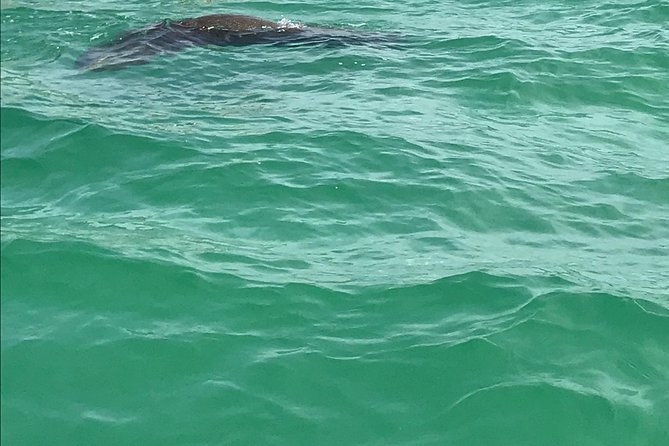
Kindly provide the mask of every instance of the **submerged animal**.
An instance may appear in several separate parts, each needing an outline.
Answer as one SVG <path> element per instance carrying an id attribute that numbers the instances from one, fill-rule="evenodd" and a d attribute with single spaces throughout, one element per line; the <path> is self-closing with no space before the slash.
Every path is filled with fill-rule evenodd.
<path id="1" fill-rule="evenodd" d="M 131 65 L 148 63 L 153 56 L 164 53 L 175 52 L 187 47 L 197 45 L 220 45 L 279 44 L 321 44 L 330 45 L 357 44 L 371 42 L 392 42 L 395 36 L 378 33 L 355 33 L 345 30 L 313 27 L 295 24 L 285 20 L 275 22 L 252 16 L 232 14 L 215 14 L 178 20 L 163 20 L 162 22 L 126 32 L 107 43 L 90 48 L 77 59 L 76 66 L 84 70 L 105 70 L 118 69 Z"/>

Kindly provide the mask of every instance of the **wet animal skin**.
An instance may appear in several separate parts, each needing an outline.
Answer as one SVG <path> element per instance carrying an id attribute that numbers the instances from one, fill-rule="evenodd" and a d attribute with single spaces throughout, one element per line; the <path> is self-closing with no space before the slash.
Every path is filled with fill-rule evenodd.
<path id="1" fill-rule="evenodd" d="M 282 44 L 313 44 L 338 45 L 392 42 L 396 36 L 377 33 L 355 33 L 345 30 L 314 27 L 293 24 L 289 22 L 275 22 L 252 16 L 231 14 L 216 14 L 176 20 L 165 20 L 159 23 L 126 32 L 107 43 L 90 48 L 77 59 L 76 67 L 83 70 L 110 70 L 123 68 L 132 65 L 148 63 L 155 55 L 175 52 L 194 45 L 219 45 Z"/>

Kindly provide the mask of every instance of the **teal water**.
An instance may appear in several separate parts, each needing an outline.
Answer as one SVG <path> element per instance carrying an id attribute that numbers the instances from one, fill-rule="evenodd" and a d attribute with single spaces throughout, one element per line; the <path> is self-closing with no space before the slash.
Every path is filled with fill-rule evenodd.
<path id="1" fill-rule="evenodd" d="M 665 1 L 370 1 L 259 2 L 88 0 L 61 2 L 2 0 L 1 42 L 2 386 L 2 445 L 626 445 L 669 445 L 669 4 Z M 395 45 L 192 48 L 120 71 L 78 72 L 73 63 L 85 49 L 146 23 L 216 12 L 234 12 L 368 32 L 397 31 L 402 37 Z"/>

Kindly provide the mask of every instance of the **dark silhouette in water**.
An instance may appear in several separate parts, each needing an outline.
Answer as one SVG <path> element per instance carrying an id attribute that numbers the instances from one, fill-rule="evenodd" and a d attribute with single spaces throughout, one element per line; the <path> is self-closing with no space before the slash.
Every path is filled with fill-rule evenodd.
<path id="1" fill-rule="evenodd" d="M 189 46 L 200 45 L 296 44 L 314 44 L 335 45 L 356 44 L 376 42 L 381 43 L 394 41 L 394 36 L 377 33 L 355 33 L 345 30 L 310 27 L 296 24 L 270 21 L 251 16 L 227 14 L 210 15 L 173 21 L 165 20 L 159 23 L 129 31 L 108 43 L 88 49 L 75 63 L 78 68 L 86 70 L 105 70 L 118 69 L 131 65 L 148 63 L 151 58 L 158 54 L 178 51 Z"/>

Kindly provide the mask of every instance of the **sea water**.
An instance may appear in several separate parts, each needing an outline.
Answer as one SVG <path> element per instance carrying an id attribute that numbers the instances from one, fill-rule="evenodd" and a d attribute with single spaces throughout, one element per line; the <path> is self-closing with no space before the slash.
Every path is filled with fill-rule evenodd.
<path id="1" fill-rule="evenodd" d="M 669 445 L 669 5 L 666 1 L 316 0 L 311 2 L 82 0 L 76 1 L 1 0 L 2 445 Z M 89 47 L 106 43 L 122 32 L 156 22 L 215 13 L 238 13 L 363 33 L 398 34 L 395 44 L 194 47 L 118 71 L 92 72 L 76 70 L 73 63 Z"/>

